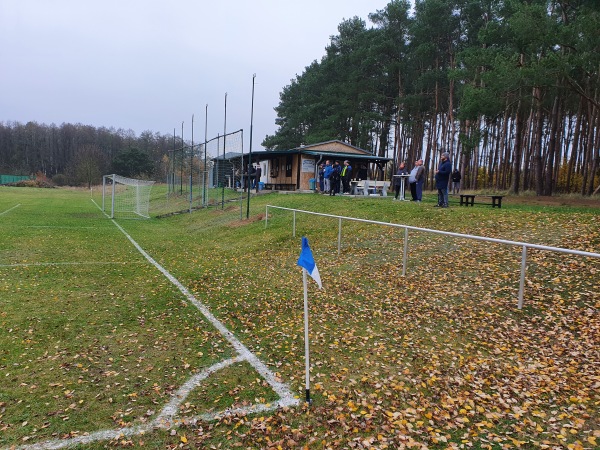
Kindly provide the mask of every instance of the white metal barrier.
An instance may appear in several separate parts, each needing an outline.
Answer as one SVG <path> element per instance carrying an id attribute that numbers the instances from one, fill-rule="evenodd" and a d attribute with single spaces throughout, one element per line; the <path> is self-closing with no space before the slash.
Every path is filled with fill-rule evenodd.
<path id="1" fill-rule="evenodd" d="M 471 235 L 417 227 L 406 225 L 349 217 L 315 212 L 295 209 L 271 205 L 266 205 L 265 224 L 265 229 L 268 225 L 268 218 L 269 208 L 285 210 L 293 212 L 293 225 L 292 229 L 293 237 L 296 237 L 296 212 L 338 219 L 338 254 L 341 254 L 342 226 L 342 219 L 352 221 L 373 224 L 398 228 L 403 228 L 405 231 L 403 251 L 402 276 L 406 276 L 406 269 L 408 257 L 408 244 L 409 230 L 417 231 L 475 240 L 522 247 L 521 269 L 518 299 L 518 309 L 522 309 L 523 305 L 524 287 L 527 263 L 527 248 L 570 254 L 594 258 L 600 258 L 600 253 L 596 253 L 541 245 L 522 242 Z"/>

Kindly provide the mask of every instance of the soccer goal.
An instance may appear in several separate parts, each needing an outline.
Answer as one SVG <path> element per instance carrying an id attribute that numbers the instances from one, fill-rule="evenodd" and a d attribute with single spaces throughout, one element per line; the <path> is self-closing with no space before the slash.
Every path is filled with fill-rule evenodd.
<path id="1" fill-rule="evenodd" d="M 103 176 L 102 203 L 102 210 L 111 218 L 140 218 L 149 218 L 149 203 L 151 188 L 155 181 L 133 179 L 114 174 Z"/>

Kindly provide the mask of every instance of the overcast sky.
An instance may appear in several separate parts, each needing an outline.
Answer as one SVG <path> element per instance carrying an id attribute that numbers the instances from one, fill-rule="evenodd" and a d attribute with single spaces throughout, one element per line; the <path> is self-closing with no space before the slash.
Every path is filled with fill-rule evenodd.
<path id="1" fill-rule="evenodd" d="M 276 132 L 274 107 L 278 105 L 280 91 L 312 61 L 321 59 L 330 40 L 343 20 L 357 16 L 365 20 L 369 27 L 368 14 L 384 8 L 388 0 L 25 0 L 0 0 L 0 122 L 77 123 L 134 130 L 137 135 L 146 130 L 180 136 L 183 121 L 185 139 L 190 141 L 192 117 L 194 113 L 194 141 L 204 140 L 206 108 L 208 104 L 208 139 L 224 133 L 225 93 L 227 93 L 227 132 L 244 129 L 244 151 L 248 150 L 251 118 L 252 76 L 256 74 L 254 103 L 253 150 L 259 150 L 265 135 Z"/>

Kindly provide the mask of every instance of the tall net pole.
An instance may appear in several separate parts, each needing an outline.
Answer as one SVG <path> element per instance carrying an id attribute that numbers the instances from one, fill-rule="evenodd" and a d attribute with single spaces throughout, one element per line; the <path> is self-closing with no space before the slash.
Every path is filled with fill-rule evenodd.
<path id="1" fill-rule="evenodd" d="M 207 176 L 208 172 L 207 167 L 207 124 L 208 108 L 208 104 L 206 104 L 205 109 L 205 123 L 204 156 L 204 172 L 203 183 L 204 187 L 203 192 L 203 206 L 206 207 L 207 205 L 207 197 L 208 181 Z"/>
<path id="2" fill-rule="evenodd" d="M 250 169 L 252 162 L 252 147 L 253 125 L 253 118 L 254 98 L 254 94 L 255 80 L 256 74 L 253 74 L 252 81 L 252 89 L 251 110 L 250 133 L 249 155 L 248 166 L 248 174 L 250 174 Z M 249 219 L 250 199 L 251 195 L 250 194 L 250 184 L 249 186 L 247 198 L 247 205 L 246 218 Z M 256 180 L 258 186 L 259 180 Z"/>
<path id="3" fill-rule="evenodd" d="M 193 166 L 194 144 L 193 130 L 194 124 L 194 114 L 192 114 L 191 127 L 191 138 L 190 161 L 190 168 L 189 181 L 190 185 L 189 200 L 189 212 L 192 213 L 193 205 Z"/>
<path id="4" fill-rule="evenodd" d="M 225 151 L 226 145 L 225 145 L 226 137 L 226 133 L 227 111 L 227 93 L 225 93 L 224 112 L 224 126 L 223 147 L 223 164 L 225 161 Z M 224 179 L 223 177 L 222 188 L 222 209 L 224 209 L 225 193 L 225 184 Z"/>

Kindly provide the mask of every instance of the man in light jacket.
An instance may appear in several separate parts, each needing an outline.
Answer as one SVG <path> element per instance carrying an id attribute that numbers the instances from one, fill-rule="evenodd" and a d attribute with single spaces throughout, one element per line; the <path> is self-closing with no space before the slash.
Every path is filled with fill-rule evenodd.
<path id="1" fill-rule="evenodd" d="M 415 162 L 415 165 L 411 171 L 409 175 L 409 183 L 412 197 L 412 201 L 421 202 L 422 198 L 422 192 L 425 179 L 425 171 L 423 165 L 423 161 L 424 160 L 420 159 Z"/>

